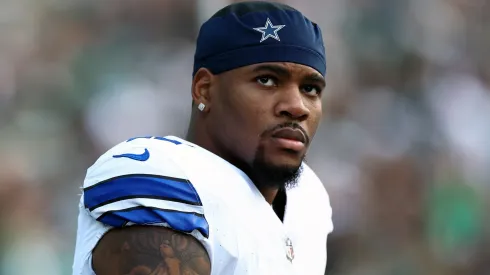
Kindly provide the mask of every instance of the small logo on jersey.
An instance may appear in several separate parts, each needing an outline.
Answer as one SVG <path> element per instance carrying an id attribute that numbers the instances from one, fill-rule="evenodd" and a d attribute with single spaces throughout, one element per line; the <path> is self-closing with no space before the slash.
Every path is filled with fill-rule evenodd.
<path id="1" fill-rule="evenodd" d="M 278 31 L 285 27 L 287 25 L 276 25 L 274 26 L 271 22 L 269 18 L 268 17 L 266 23 L 264 27 L 260 27 L 254 28 L 254 30 L 262 33 L 262 37 L 260 41 L 261 43 L 269 38 L 272 38 L 278 41 L 280 41 L 279 34 L 278 36 Z"/>
<path id="2" fill-rule="evenodd" d="M 132 159 L 137 161 L 141 161 L 143 162 L 148 160 L 150 156 L 149 152 L 147 148 L 145 148 L 145 151 L 141 154 L 132 154 L 126 153 L 128 154 L 113 155 L 114 158 L 127 158 Z"/>
<path id="3" fill-rule="evenodd" d="M 289 238 L 287 238 L 286 243 L 286 256 L 291 263 L 294 259 L 294 251 L 293 247 L 292 242 Z"/>

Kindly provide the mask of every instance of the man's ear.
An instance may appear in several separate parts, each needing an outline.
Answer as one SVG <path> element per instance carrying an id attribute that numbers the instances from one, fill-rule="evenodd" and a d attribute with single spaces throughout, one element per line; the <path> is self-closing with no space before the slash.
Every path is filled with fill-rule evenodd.
<path id="1" fill-rule="evenodd" d="M 208 69 L 204 68 L 200 68 L 194 76 L 192 84 L 192 96 L 193 102 L 196 107 L 203 106 L 201 111 L 205 112 L 209 111 L 211 106 L 212 90 L 211 88 L 215 77 Z"/>

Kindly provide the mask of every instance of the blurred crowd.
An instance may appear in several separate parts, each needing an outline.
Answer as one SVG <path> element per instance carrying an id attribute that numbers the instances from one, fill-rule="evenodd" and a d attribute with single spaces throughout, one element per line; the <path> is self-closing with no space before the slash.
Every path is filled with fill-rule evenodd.
<path id="1" fill-rule="evenodd" d="M 473 275 L 490 274 L 489 231 L 489 216 L 485 214 L 490 195 L 490 3 L 485 0 L 282 0 L 302 11 L 322 27 L 327 54 L 327 89 L 324 96 L 324 118 L 307 159 L 324 183 L 330 195 L 335 229 L 329 239 L 327 275 Z M 71 274 L 80 189 L 87 168 L 104 151 L 128 137 L 139 135 L 185 135 L 191 104 L 190 92 L 192 64 L 195 39 L 202 21 L 231 0 L 4 0 L 0 9 L 0 275 L 35 274 L 58 275 Z"/>

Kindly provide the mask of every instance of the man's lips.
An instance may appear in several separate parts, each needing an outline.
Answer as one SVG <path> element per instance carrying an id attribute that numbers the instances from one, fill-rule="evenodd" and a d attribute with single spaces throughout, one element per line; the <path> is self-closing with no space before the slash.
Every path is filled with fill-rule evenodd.
<path id="1" fill-rule="evenodd" d="M 292 128 L 290 127 L 286 127 L 288 128 L 282 128 L 277 130 L 272 133 L 272 137 L 275 138 L 280 138 L 285 139 L 302 142 L 302 143 L 306 143 L 306 138 L 304 134 L 301 130 Z"/>
<path id="2" fill-rule="evenodd" d="M 299 129 L 295 129 L 290 127 L 285 127 L 287 128 L 282 128 L 277 130 L 272 133 L 272 138 L 276 141 L 278 145 L 286 149 L 289 149 L 295 151 L 302 151 L 305 147 L 307 142 L 307 138 L 303 132 Z"/>

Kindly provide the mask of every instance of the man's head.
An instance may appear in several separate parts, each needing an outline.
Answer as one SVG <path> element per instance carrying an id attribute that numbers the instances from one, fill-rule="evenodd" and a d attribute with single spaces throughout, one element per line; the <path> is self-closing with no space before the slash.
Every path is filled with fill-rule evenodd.
<path id="1" fill-rule="evenodd" d="M 223 8 L 202 26 L 197 44 L 192 91 L 194 106 L 206 106 L 200 110 L 194 109 L 193 124 L 197 139 L 202 139 L 205 147 L 241 169 L 250 176 L 259 187 L 281 188 L 286 185 L 293 185 L 301 170 L 301 165 L 321 118 L 321 95 L 325 85 L 325 63 L 324 50 L 320 30 L 299 12 L 287 6 L 263 2 L 243 2 Z"/>

